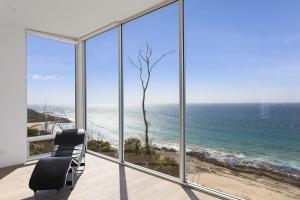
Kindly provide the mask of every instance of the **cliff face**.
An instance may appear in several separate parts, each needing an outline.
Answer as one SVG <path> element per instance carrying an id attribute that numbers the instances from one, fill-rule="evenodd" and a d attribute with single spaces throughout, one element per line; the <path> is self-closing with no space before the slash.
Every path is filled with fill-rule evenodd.
<path id="1" fill-rule="evenodd" d="M 73 122 L 67 118 L 61 117 L 52 116 L 47 114 L 46 115 L 42 113 L 41 113 L 29 108 L 27 108 L 27 123 L 44 122 L 46 118 L 48 122 L 49 121 L 55 121 L 59 123 L 68 123 Z"/>

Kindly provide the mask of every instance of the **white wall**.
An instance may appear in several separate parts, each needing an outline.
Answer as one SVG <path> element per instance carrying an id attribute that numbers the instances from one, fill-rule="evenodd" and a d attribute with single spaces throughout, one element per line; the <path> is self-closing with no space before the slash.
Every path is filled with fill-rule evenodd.
<path id="1" fill-rule="evenodd" d="M 6 166 L 24 163 L 27 158 L 26 127 L 27 112 L 26 93 L 26 69 L 25 32 L 24 28 L 15 26 L 10 24 L 6 24 L 0 20 L 0 168 Z"/>

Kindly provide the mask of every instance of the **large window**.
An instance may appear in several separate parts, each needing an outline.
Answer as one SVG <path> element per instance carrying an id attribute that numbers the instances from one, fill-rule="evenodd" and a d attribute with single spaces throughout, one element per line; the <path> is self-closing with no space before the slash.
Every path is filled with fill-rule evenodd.
<path id="1" fill-rule="evenodd" d="M 186 103 L 187 180 L 194 183 L 208 186 L 247 199 L 299 199 L 300 155 L 300 53 L 300 28 L 299 24 L 300 12 L 300 1 L 243 1 L 185 0 L 186 72 Z"/>
<path id="2" fill-rule="evenodd" d="M 117 158 L 118 156 L 118 142 L 119 132 L 118 125 L 119 121 L 118 112 L 118 32 L 117 28 L 90 39 L 86 41 L 86 65 L 87 99 L 87 119 L 88 141 L 88 149 L 100 153 Z"/>
<path id="3" fill-rule="evenodd" d="M 300 6 L 299 1 L 250 1 L 184 0 L 184 23 L 179 25 L 179 2 L 173 3 L 122 25 L 122 38 L 118 41 L 118 31 L 114 29 L 86 41 L 87 109 L 88 149 L 114 157 L 118 157 L 118 145 L 124 143 L 125 161 L 167 174 L 179 178 L 179 125 L 185 120 L 186 155 L 185 170 L 186 180 L 190 183 L 199 184 L 247 199 L 299 199 L 300 161 L 300 137 L 299 133 L 300 123 L 300 62 L 299 58 L 300 46 L 300 27 L 298 23 Z M 185 85 L 181 85 L 186 93 L 185 118 L 179 117 L 179 77 L 183 77 L 179 69 L 179 26 L 184 26 Z M 119 118 L 124 124 L 124 141 L 119 142 Z M 118 51 L 122 53 L 122 70 L 118 72 Z M 124 116 L 119 110 L 119 106 L 124 107 Z M 125 105 L 118 105 L 123 96 Z"/>
<path id="4" fill-rule="evenodd" d="M 178 148 L 179 144 L 178 137 L 179 133 L 178 128 L 178 103 L 179 99 L 178 84 L 179 71 L 178 62 L 178 4 L 175 3 L 123 25 L 123 56 L 124 78 L 124 108 L 125 160 L 132 163 L 177 177 L 179 176 Z"/>
<path id="5" fill-rule="evenodd" d="M 73 44 L 66 43 L 31 35 L 27 35 L 27 42 L 27 101 L 28 105 L 27 110 L 27 131 L 28 137 L 54 135 L 58 130 L 75 127 L 75 48 Z M 46 153 L 50 151 L 53 142 L 49 139 L 45 141 L 41 141 L 31 142 L 29 155 L 32 156 L 42 153 Z"/>

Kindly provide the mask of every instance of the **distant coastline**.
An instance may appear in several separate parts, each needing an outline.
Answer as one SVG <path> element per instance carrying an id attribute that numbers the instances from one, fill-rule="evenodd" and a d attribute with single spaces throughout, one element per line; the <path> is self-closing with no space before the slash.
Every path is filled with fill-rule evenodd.
<path id="1" fill-rule="evenodd" d="M 27 108 L 27 123 L 35 123 L 44 122 L 46 117 L 49 121 L 55 121 L 59 123 L 70 123 L 73 122 L 69 119 L 64 117 L 59 117 L 48 114 L 41 113 L 34 110 L 30 108 Z"/>
<path id="2" fill-rule="evenodd" d="M 66 117 L 62 117 L 58 114 L 57 117 L 55 113 L 49 113 L 51 112 L 45 113 L 39 112 L 33 109 L 29 108 L 27 108 L 27 136 L 30 137 L 40 136 L 47 135 L 55 134 L 56 132 L 66 128 L 74 128 L 74 122 L 70 119 Z"/>

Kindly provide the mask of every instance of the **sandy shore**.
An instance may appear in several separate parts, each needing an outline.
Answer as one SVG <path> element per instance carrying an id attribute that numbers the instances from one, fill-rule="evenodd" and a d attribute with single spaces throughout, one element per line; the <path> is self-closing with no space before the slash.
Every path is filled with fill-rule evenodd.
<path id="1" fill-rule="evenodd" d="M 32 123 L 27 123 L 27 127 L 30 128 L 36 128 L 40 130 L 44 128 L 45 127 L 45 123 L 43 122 L 36 122 Z"/>
<path id="2" fill-rule="evenodd" d="M 279 181 L 263 175 L 259 175 L 252 173 L 239 172 L 234 170 L 205 161 L 202 161 L 199 159 L 191 156 L 187 156 L 186 160 L 187 164 L 187 180 L 190 182 L 202 185 L 224 192 L 243 198 L 247 200 L 300 200 L 300 187 L 296 185 L 283 182 Z M 178 153 L 174 152 L 166 151 L 160 151 L 162 156 L 171 156 L 178 160 L 179 158 Z"/>
<path id="3" fill-rule="evenodd" d="M 242 172 L 238 172 L 206 162 L 193 157 L 187 156 L 187 177 L 188 181 L 199 184 L 207 186 L 225 192 L 241 197 L 245 199 L 253 199 L 288 200 L 300 200 L 300 187 L 290 184 L 274 180 L 268 177 L 247 173 Z"/>
<path id="4" fill-rule="evenodd" d="M 230 165 L 205 157 L 201 154 L 190 154 L 186 156 L 187 181 L 197 184 L 206 186 L 210 188 L 240 197 L 247 200 L 300 200 L 300 179 L 296 177 L 282 173 L 271 170 L 273 169 L 263 168 L 255 168 L 252 166 Z M 166 157 L 173 157 L 179 164 L 179 153 L 174 149 L 162 148 L 156 147 L 155 150 L 158 154 L 161 161 Z M 143 165 L 144 161 L 149 159 L 138 154 L 126 152 L 125 155 L 125 160 L 138 165 Z M 146 166 L 144 166 L 174 176 L 174 172 L 169 170 L 179 170 L 169 166 L 159 166 L 158 168 Z M 110 156 L 115 156 L 105 153 Z"/>

